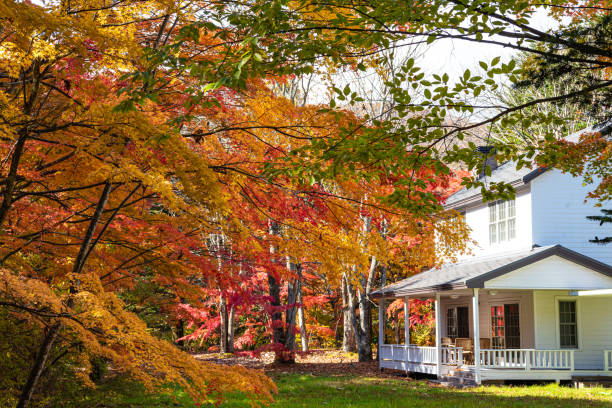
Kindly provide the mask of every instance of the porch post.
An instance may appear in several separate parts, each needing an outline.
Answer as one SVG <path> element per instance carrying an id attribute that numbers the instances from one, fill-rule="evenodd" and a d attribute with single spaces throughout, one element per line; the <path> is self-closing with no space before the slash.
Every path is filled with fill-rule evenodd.
<path id="1" fill-rule="evenodd" d="M 436 294 L 434 308 L 435 317 L 436 337 L 436 342 L 437 370 L 436 372 L 439 379 L 442 373 L 441 336 L 440 299 L 440 295 L 438 291 Z"/>
<path id="2" fill-rule="evenodd" d="M 473 318 L 474 354 L 475 376 L 475 381 L 478 385 L 481 383 L 480 362 L 480 342 L 479 319 L 479 289 L 474 287 L 473 292 Z"/>
<path id="3" fill-rule="evenodd" d="M 379 302 L 378 312 L 379 316 L 378 345 L 378 350 L 377 355 L 379 362 L 379 368 L 381 372 L 383 368 L 382 365 L 383 358 L 382 360 L 382 347 L 384 344 L 384 305 L 385 303 L 382 297 Z"/>
<path id="4" fill-rule="evenodd" d="M 405 328 L 404 332 L 405 336 L 405 345 L 410 345 L 410 339 L 409 318 L 409 297 L 405 297 L 404 299 L 405 305 L 404 303 L 405 324 Z"/>

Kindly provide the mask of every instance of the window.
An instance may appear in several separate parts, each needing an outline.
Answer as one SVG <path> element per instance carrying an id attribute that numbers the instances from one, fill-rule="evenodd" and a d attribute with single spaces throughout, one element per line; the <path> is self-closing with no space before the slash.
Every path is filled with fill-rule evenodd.
<path id="1" fill-rule="evenodd" d="M 457 336 L 457 312 L 456 308 L 448 308 L 447 311 L 447 337 L 456 338 Z"/>
<path id="2" fill-rule="evenodd" d="M 559 308 L 560 340 L 560 348 L 578 348 L 577 318 L 576 317 L 576 301 L 559 301 Z"/>
<path id="3" fill-rule="evenodd" d="M 516 349 L 520 348 L 519 304 L 491 305 L 491 322 L 492 348 L 497 349 Z"/>
<path id="4" fill-rule="evenodd" d="M 469 338 L 469 311 L 468 307 L 451 307 L 447 309 L 447 337 L 456 338 Z"/>
<path id="5" fill-rule="evenodd" d="M 516 238 L 516 219 L 515 200 L 509 201 L 500 201 L 489 204 L 489 232 L 490 244 L 494 244 L 512 240 Z"/>

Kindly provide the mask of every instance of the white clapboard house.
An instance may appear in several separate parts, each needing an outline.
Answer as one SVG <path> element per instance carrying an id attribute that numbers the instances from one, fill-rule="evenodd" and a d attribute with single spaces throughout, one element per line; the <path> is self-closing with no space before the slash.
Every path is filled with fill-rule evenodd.
<path id="1" fill-rule="evenodd" d="M 556 170 L 545 171 L 541 168 L 516 170 L 514 163 L 506 163 L 493 170 L 488 182 L 503 181 L 511 184 L 518 191 L 515 200 L 484 203 L 478 189 L 462 189 L 446 201 L 446 207 L 463 213 L 478 245 L 473 251 L 474 255 L 464 257 L 457 262 L 423 272 L 372 293 L 371 298 L 387 303 L 398 298 L 435 299 L 436 344 L 430 348 L 409 344 L 384 344 L 382 335 L 379 346 L 381 367 L 436 375 L 443 379 L 480 383 L 491 380 L 571 380 L 577 377 L 612 376 L 612 246 L 598 245 L 588 242 L 595 237 L 610 234 L 599 223 L 587 220 L 586 216 L 600 213 L 593 202 L 584 202 L 590 186 L 584 186 L 582 180 Z M 407 324 L 405 338 L 410 339 Z"/>

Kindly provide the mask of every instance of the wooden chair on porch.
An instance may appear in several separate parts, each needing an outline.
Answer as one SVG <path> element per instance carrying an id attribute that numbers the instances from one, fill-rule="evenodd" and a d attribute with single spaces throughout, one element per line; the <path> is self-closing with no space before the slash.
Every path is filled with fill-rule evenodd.
<path id="1" fill-rule="evenodd" d="M 465 361 L 469 364 L 473 364 L 474 360 L 474 343 L 472 338 L 455 338 L 455 346 L 463 348 L 463 354 Z"/>
<path id="2" fill-rule="evenodd" d="M 450 337 L 442 337 L 441 340 L 441 345 L 444 346 L 453 346 L 454 344 L 453 339 Z"/>

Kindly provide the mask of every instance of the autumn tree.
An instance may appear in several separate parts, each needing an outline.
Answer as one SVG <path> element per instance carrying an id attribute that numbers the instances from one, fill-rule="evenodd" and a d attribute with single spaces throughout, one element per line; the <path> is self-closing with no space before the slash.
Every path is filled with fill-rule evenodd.
<path id="1" fill-rule="evenodd" d="M 223 211 L 228 201 L 220 193 L 216 170 L 171 123 L 174 114 L 166 109 L 161 99 L 136 110 L 121 109 L 122 99 L 116 94 L 126 82 L 120 76 L 127 71 L 148 66 L 146 47 L 161 45 L 171 35 L 180 15 L 166 3 L 153 1 L 115 4 L 109 7 L 96 2 L 42 5 L 8 1 L 0 5 L 0 16 L 4 22 L 0 63 L 2 118 L 2 199 L 0 207 L 0 278 L 1 282 L 0 302 L 14 320 L 27 319 L 43 337 L 24 383 L 13 390 L 18 408 L 30 404 L 54 348 L 71 359 L 74 374 L 86 385 L 93 385 L 89 375 L 93 356 L 108 359 L 115 368 L 150 388 L 173 382 L 182 386 L 196 401 L 207 402 L 233 390 L 250 390 L 254 399 L 268 400 L 274 385 L 261 374 L 236 368 L 229 377 L 226 370 L 197 361 L 168 343 L 151 336 L 143 322 L 127 311 L 116 293 L 134 282 L 137 276 L 154 271 L 156 283 L 170 289 L 176 298 L 197 298 L 199 279 L 218 273 L 203 251 L 202 233 L 213 230 L 213 215 Z M 193 9 L 182 9 L 181 17 L 190 16 Z M 177 18 L 169 25 L 171 12 Z"/>

